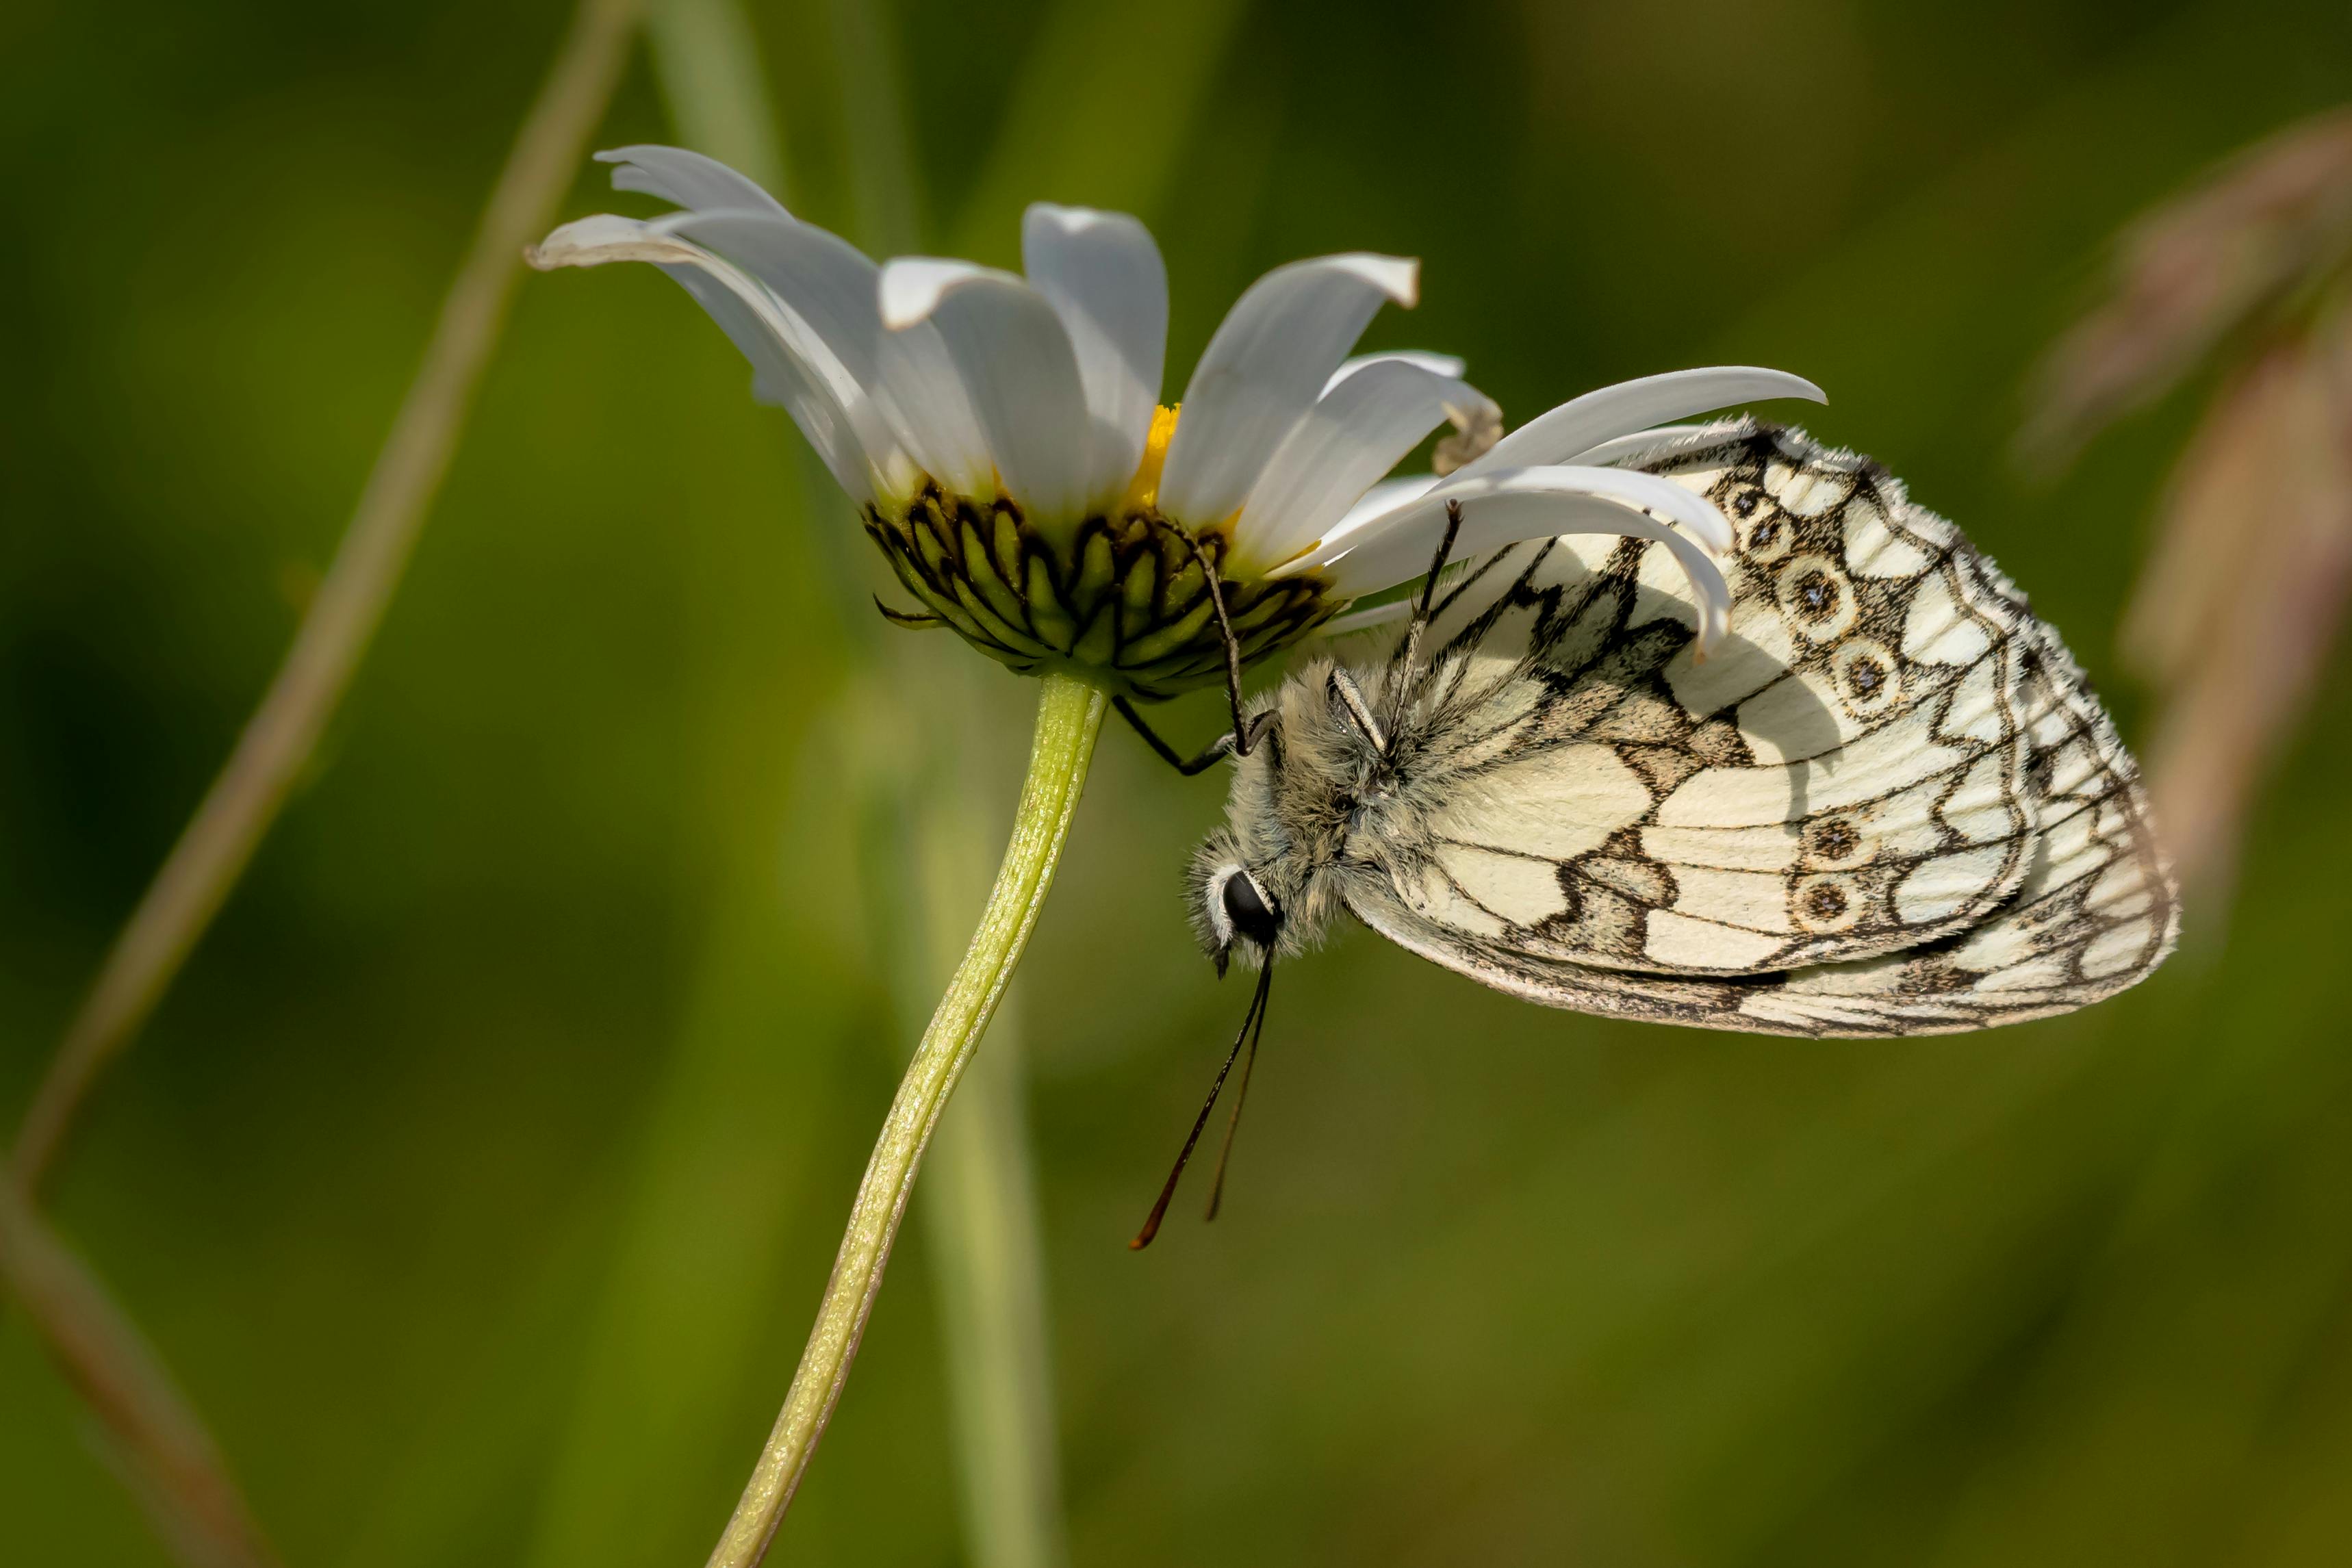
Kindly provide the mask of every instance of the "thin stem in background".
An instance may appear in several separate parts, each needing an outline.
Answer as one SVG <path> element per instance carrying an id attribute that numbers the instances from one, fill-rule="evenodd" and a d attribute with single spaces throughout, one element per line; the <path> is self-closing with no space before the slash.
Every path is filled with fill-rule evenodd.
<path id="1" fill-rule="evenodd" d="M 665 106 L 683 144 L 730 165 L 787 204 L 792 202 L 779 120 L 773 112 L 756 30 L 741 0 L 647 0 L 646 31 L 656 80 Z"/>
<path id="2" fill-rule="evenodd" d="M 749 1568 L 761 1561 L 837 1401 L 882 1279 L 925 1145 L 950 1092 L 995 1010 L 1043 905 L 1087 777 L 1108 700 L 1101 691 L 1064 674 L 1042 676 L 1035 734 L 1013 830 L 983 916 L 900 1085 L 861 1183 L 814 1331 L 774 1427 L 734 1515 L 709 1561 L 710 1568 Z"/>
<path id="3" fill-rule="evenodd" d="M 928 1263 L 934 1279 L 950 1401 L 967 1549 L 971 1568 L 1051 1568 L 1066 1561 L 1046 1287 L 1024 1100 L 1028 1084 L 1024 1037 L 1001 1017 L 958 1090 L 958 1108 L 939 1131 L 930 1156 L 938 1168 L 923 1197 Z"/>
<path id="4" fill-rule="evenodd" d="M 288 657 L 223 770 L 123 930 L 37 1092 L 0 1184 L 0 1272 L 54 1359 L 100 1422 L 129 1480 L 171 1549 L 194 1568 L 270 1568 L 276 1561 L 205 1425 L 99 1277 L 49 1230 L 33 1203 L 99 1071 L 126 1045 L 160 998 L 240 873 L 308 758 L 381 619 L 441 478 L 511 298 L 522 247 L 547 225 L 611 96 L 633 36 L 637 0 L 583 0 L 550 75 L 522 127 L 339 551 Z"/>
<path id="5" fill-rule="evenodd" d="M 278 672 L 224 768 L 118 938 L 33 1099 L 14 1149 L 13 1176 L 27 1194 L 37 1191 L 96 1076 L 141 1028 L 228 894 L 309 759 L 379 625 L 455 450 L 471 400 L 496 344 L 520 274 L 521 250 L 550 226 L 625 63 L 640 0 L 583 0 L 485 208 L 471 246 L 446 296 L 421 365 L 376 461 L 331 565 Z"/>
<path id="6" fill-rule="evenodd" d="M 277 1561 L 227 1470 L 215 1444 L 157 1355 L 79 1257 L 57 1237 L 13 1184 L 0 1180 L 0 1271 L 40 1333 L 53 1358 L 100 1422 L 130 1482 L 173 1552 L 193 1568 L 272 1568 Z"/>

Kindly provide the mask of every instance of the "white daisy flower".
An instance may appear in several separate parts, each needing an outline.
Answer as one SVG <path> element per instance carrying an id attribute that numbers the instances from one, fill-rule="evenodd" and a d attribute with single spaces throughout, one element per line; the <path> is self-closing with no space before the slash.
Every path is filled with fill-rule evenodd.
<path id="1" fill-rule="evenodd" d="M 1348 357 L 1381 307 L 1416 303 L 1417 262 L 1358 252 L 1278 267 L 1244 292 L 1211 340 L 1177 405 L 1160 405 L 1168 294 L 1163 263 L 1148 230 L 1128 214 L 1038 204 L 1024 214 L 1024 276 L 955 260 L 905 256 L 878 265 L 835 235 L 798 220 L 747 178 L 698 153 L 637 145 L 603 153 L 617 188 L 661 196 L 683 210 L 649 221 L 602 214 L 561 226 L 530 255 L 541 269 L 635 259 L 658 265 L 693 295 L 755 367 L 755 395 L 784 407 L 863 515 L 866 529 L 924 611 L 902 622 L 950 625 L 991 655 L 1024 673 L 1066 667 L 1118 695 L 1157 698 L 1222 679 L 1226 668 L 1218 597 L 1246 661 L 1295 642 L 1360 597 L 1425 574 L 1454 502 L 1463 513 L 1457 559 L 1530 538 L 1593 531 L 1663 539 L 1690 574 L 1704 649 L 1722 635 L 1730 596 L 1713 557 L 1731 545 L 1730 528 L 1712 506 L 1680 485 L 1587 460 L 1612 438 L 1739 402 L 1822 394 L 1807 381 L 1774 371 L 1727 367 L 1657 376 L 1588 393 L 1503 436 L 1501 413 L 1449 356 L 1405 352 Z M 1390 470 L 1434 430 L 1451 425 L 1435 455 L 1445 475 L 1389 480 Z"/>

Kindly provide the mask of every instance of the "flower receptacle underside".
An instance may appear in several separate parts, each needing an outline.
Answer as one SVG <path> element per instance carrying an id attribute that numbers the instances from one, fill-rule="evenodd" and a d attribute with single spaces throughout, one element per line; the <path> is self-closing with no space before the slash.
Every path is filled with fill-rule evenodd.
<path id="1" fill-rule="evenodd" d="M 1226 650 L 1204 573 L 1183 530 L 1151 507 L 1133 507 L 1047 536 L 1028 525 L 1018 505 L 1005 497 L 981 502 L 927 486 L 895 517 L 869 504 L 864 523 L 903 585 L 935 616 L 989 655 L 1024 674 L 1063 668 L 1116 694 L 1158 700 L 1223 679 Z M 1226 580 L 1220 569 L 1219 586 L 1244 662 L 1255 661 L 1296 641 L 1347 605 L 1310 573 L 1280 580 Z M 1200 534 L 1201 552 L 1222 570 L 1230 545 L 1223 530 Z"/>

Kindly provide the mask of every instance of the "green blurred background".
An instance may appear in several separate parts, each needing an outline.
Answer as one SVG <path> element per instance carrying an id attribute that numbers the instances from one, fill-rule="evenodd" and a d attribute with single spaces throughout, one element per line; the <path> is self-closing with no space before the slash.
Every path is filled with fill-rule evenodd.
<path id="1" fill-rule="evenodd" d="M 1223 1219 L 1125 1250 L 1239 1011 L 1185 934 L 1177 874 L 1223 790 L 1174 778 L 1112 727 L 1021 993 L 1072 1557 L 1076 1563 L 2332 1563 L 2352 1559 L 2352 1071 L 2337 985 L 2352 877 L 2352 699 L 2339 665 L 2256 822 L 2233 905 L 2193 907 L 2183 953 L 2147 987 L 2084 1015 L 1977 1038 L 1826 1045 L 1613 1025 L 1520 1006 L 1356 934 L 1284 974 Z M 140 1046 L 103 1086 L 56 1207 L 189 1387 L 291 1564 L 677 1564 L 702 1560 L 781 1398 L 902 1052 L 839 821 L 837 733 L 817 723 L 873 635 L 846 504 L 822 497 L 720 334 L 649 268 L 530 278 L 406 587 L 309 781 Z M 1376 322 L 1368 343 L 1452 350 L 1516 419 L 1611 379 L 1726 360 L 1787 367 L 1830 389 L 1813 429 L 1884 459 L 2023 582 L 2140 732 L 2109 643 L 2189 402 L 2126 426 L 2056 486 L 2027 486 L 2003 463 L 2027 366 L 2088 296 L 2110 232 L 2230 150 L 2346 94 L 2352 15 L 2329 4 L 1688 0 L 1675 5 L 907 5 L 863 41 L 906 108 L 921 191 L 898 214 L 859 209 L 877 90 L 835 66 L 848 0 L 751 0 L 796 208 L 819 223 L 1011 256 L 1027 199 L 1129 205 L 1160 235 L 1173 287 L 1171 394 L 1231 298 L 1266 266 L 1338 248 L 1420 255 L 1425 304 Z M 12 1121 L 96 962 L 273 670 L 410 375 L 441 291 L 564 20 L 561 5 L 11 1 L 0 11 L 0 133 L 12 175 L 0 258 L 0 1109 Z M 940 1335 L 921 1226 L 909 1227 L 837 1421 L 779 1542 L 789 1561 L 887 1564 L 962 1561 Z M 0 1563 L 136 1566 L 166 1561 L 16 1311 L 0 1304 Z M 991 666 L 981 710 L 1005 738 L 944 782 L 1001 817 L 1033 693 Z M 641 53 L 598 144 L 676 138 Z M 1206 694 L 1169 713 L 1182 743 L 1214 732 Z M 894 667 L 903 680 L 971 656 L 941 640 Z M 584 166 L 567 216 L 615 204 Z"/>

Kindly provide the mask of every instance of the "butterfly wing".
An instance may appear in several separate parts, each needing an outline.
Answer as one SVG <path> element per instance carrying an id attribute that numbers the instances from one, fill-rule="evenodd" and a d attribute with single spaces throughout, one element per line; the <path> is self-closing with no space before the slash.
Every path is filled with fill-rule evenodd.
<path id="1" fill-rule="evenodd" d="M 1729 639 L 1702 664 L 1692 641 L 1696 613 L 1668 552 L 1646 541 L 1569 538 L 1513 547 L 1447 584 L 1429 663 L 1386 677 L 1414 682 L 1411 705 L 1431 743 L 1417 767 L 1444 784 L 1443 797 L 1398 846 L 1398 895 L 1424 916 L 1547 956 L 1605 967 L 1748 975 L 1897 951 L 1976 924 L 2016 890 L 2031 862 L 2034 825 L 2024 803 L 2032 618 L 2013 589 L 1948 524 L 1908 505 L 1895 482 L 1859 461 L 1783 434 L 1740 425 L 1671 443 L 1641 464 L 1716 499 L 1739 536 L 1725 567 L 1735 595 Z"/>
<path id="2" fill-rule="evenodd" d="M 1904 955 L 1794 971 L 1782 985 L 1742 999 L 1743 1027 L 1780 1026 L 1815 1034 L 1944 1032 L 2051 1016 L 2100 1000 L 2139 981 L 2160 963 L 2178 937 L 2178 892 L 2154 835 L 2133 762 L 2055 633 L 2041 626 L 2034 682 L 2040 696 L 2029 769 L 2029 796 L 2041 823 L 2032 866 L 2019 889 L 1994 915 L 1967 932 Z"/>
<path id="3" fill-rule="evenodd" d="M 2080 1005 L 2144 975 L 2169 946 L 2173 903 L 2128 758 L 2057 638 L 1952 526 L 1912 506 L 1890 476 L 1792 434 L 1743 423 L 1655 439 L 1624 458 L 1709 494 L 1737 525 L 1731 639 L 1704 664 L 1692 656 L 1694 612 L 1664 551 L 1641 541 L 1542 540 L 1474 564 L 1444 588 L 1436 654 L 1418 672 L 1391 664 L 1433 747 L 1418 764 L 1437 799 L 1412 831 L 1374 834 L 1343 895 L 1360 918 L 1403 946 L 1504 988 L 1558 1005 L 1735 1028 L 1865 1034 L 1967 1028 Z"/>

